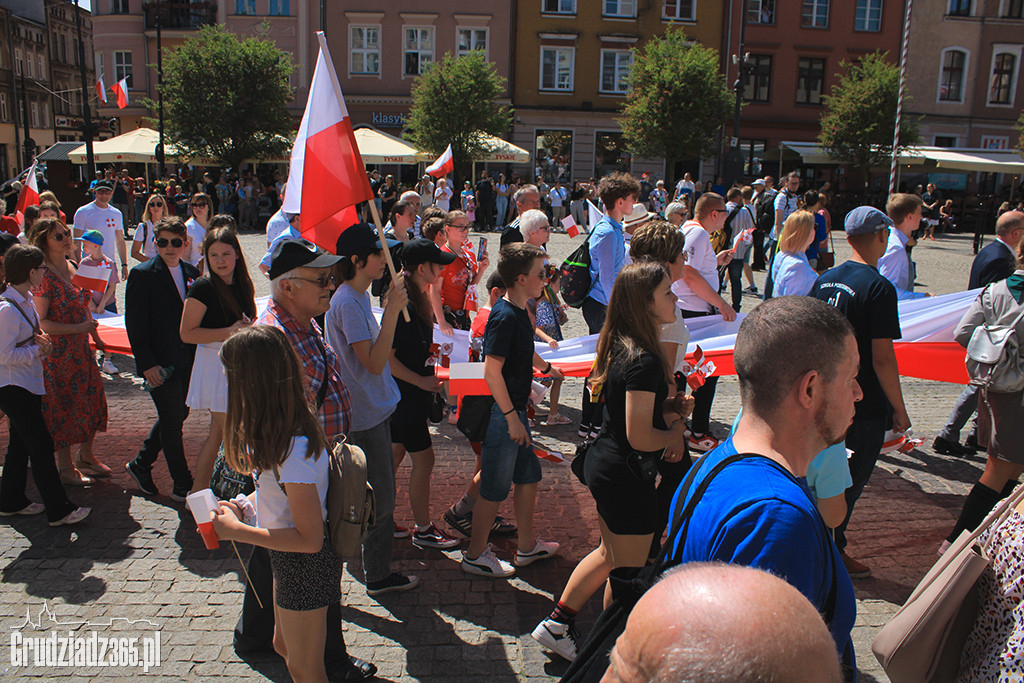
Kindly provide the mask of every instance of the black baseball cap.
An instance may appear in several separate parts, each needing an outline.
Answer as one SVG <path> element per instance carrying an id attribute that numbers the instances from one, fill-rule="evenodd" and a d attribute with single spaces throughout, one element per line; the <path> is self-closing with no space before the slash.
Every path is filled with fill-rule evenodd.
<path id="1" fill-rule="evenodd" d="M 339 236 L 336 243 L 336 253 L 340 256 L 348 256 L 365 249 L 375 249 L 379 250 L 383 248 L 375 227 L 367 223 L 357 223 L 345 229 Z M 386 242 L 389 249 L 402 244 L 397 240 L 387 239 Z"/>
<path id="2" fill-rule="evenodd" d="M 406 268 L 413 268 L 424 263 L 436 263 L 442 265 L 448 265 L 457 259 L 455 253 L 441 251 L 439 247 L 431 240 L 424 238 L 418 238 L 405 243 L 401 251 L 401 258 Z"/>
<path id="3" fill-rule="evenodd" d="M 96 190 L 104 189 L 113 190 L 113 183 L 108 180 L 100 180 L 95 184 L 93 189 Z"/>
<path id="4" fill-rule="evenodd" d="M 311 242 L 301 239 L 282 239 L 275 245 L 271 258 L 271 263 L 268 275 L 272 280 L 298 267 L 320 268 L 332 266 L 338 262 L 341 257 L 330 254 Z"/>
<path id="5" fill-rule="evenodd" d="M 12 246 L 19 244 L 17 237 L 9 233 L 0 231 L 0 257 Z"/>

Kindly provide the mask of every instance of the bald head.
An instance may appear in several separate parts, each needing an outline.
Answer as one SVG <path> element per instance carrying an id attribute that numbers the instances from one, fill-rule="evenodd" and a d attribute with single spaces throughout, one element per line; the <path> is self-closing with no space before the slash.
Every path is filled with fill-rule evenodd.
<path id="1" fill-rule="evenodd" d="M 1024 212 L 1018 211 L 1008 211 L 997 218 L 996 229 L 996 233 L 1002 240 L 1015 247 L 1019 244 L 1024 233 Z"/>
<path id="2" fill-rule="evenodd" d="M 672 569 L 640 599 L 630 615 L 624 633 L 618 638 L 602 683 L 666 683 L 685 680 L 694 683 L 748 683 L 771 681 L 778 683 L 838 683 L 842 678 L 836 647 L 820 615 L 802 594 L 784 581 L 761 570 L 735 565 L 692 563 Z"/>

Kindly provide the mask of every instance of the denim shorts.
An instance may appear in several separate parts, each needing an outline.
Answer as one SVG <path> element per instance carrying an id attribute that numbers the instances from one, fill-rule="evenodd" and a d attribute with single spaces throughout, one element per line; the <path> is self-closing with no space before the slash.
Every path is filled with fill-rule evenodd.
<path id="1" fill-rule="evenodd" d="M 492 407 L 489 424 L 483 443 L 481 455 L 481 478 L 480 497 L 491 502 L 498 502 L 506 500 L 512 484 L 531 484 L 539 482 L 543 477 L 538 457 L 529 445 L 520 445 L 512 441 L 509 436 L 507 420 L 496 403 Z M 516 412 L 529 432 L 526 409 Z"/>

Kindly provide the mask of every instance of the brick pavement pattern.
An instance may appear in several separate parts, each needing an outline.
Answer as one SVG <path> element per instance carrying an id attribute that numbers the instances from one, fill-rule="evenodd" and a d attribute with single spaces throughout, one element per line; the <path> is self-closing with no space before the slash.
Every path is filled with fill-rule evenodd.
<path id="1" fill-rule="evenodd" d="M 263 657 L 240 659 L 231 648 L 232 630 L 240 610 L 244 577 L 231 547 L 207 552 L 184 505 L 166 497 L 172 486 L 161 459 L 153 470 L 161 496 L 142 495 L 122 467 L 134 456 L 156 414 L 129 357 L 114 358 L 120 373 L 105 380 L 110 416 L 109 430 L 96 439 L 96 453 L 115 470 L 112 478 L 70 493 L 76 503 L 93 507 L 93 515 L 82 525 L 52 529 L 39 518 L 7 518 L 0 526 L 0 680 L 34 680 L 60 677 L 75 680 L 146 678 L 156 680 L 290 680 L 281 659 Z M 557 679 L 567 664 L 544 653 L 528 634 L 547 613 L 578 560 L 599 543 L 593 500 L 565 466 L 544 461 L 536 519 L 538 536 L 563 544 L 559 557 L 524 568 L 512 581 L 493 581 L 463 574 L 457 563 L 459 552 L 419 551 L 407 540 L 396 541 L 396 567 L 420 576 L 423 584 L 414 591 L 371 598 L 366 595 L 357 561 L 348 565 L 343 585 L 346 638 L 350 652 L 378 664 L 383 681 L 528 681 Z M 873 578 L 855 583 L 859 609 L 854 641 L 864 682 L 887 680 L 870 651 L 870 641 L 936 559 L 936 549 L 954 521 L 962 499 L 983 469 L 983 457 L 960 459 L 934 454 L 928 447 L 960 391 L 958 386 L 918 380 L 903 380 L 915 432 L 926 437 L 924 446 L 910 454 L 883 456 L 852 520 L 850 552 L 874 568 Z M 8 652 L 13 630 L 26 635 L 45 635 L 52 630 L 132 636 L 160 632 L 161 663 L 146 674 L 137 668 L 13 666 Z M 461 495 L 475 459 L 462 436 L 446 423 L 432 429 L 436 454 L 432 499 L 434 520 Z M 923 291 L 949 293 L 965 286 L 970 262 L 970 236 L 944 236 L 914 250 Z M 735 377 L 722 380 L 713 412 L 717 432 L 723 437 L 740 404 Z M 206 434 L 209 416 L 196 413 L 185 424 L 185 448 L 192 462 Z M 575 428 L 536 428 L 538 442 L 571 454 Z M 398 522 L 412 524 L 407 494 L 408 463 L 399 468 Z M 580 383 L 575 379 L 563 389 L 565 414 L 578 419 Z M 253 266 L 266 244 L 261 235 L 242 236 L 248 261 Z M 573 249 L 566 235 L 554 235 L 549 249 L 557 262 Z M 584 633 L 599 611 L 595 598 L 580 616 Z M 35 624 L 45 603 L 53 615 L 43 617 L 41 632 L 25 625 L 27 613 Z M 565 335 L 579 335 L 585 326 L 574 312 Z M 497 542 L 497 554 L 510 560 L 515 542 Z M 253 269 L 258 295 L 267 294 L 266 280 Z M 7 420 L 0 424 L 0 453 L 6 452 Z M 836 235 L 839 262 L 847 255 L 841 234 Z M 504 504 L 500 513 L 512 517 L 511 504 Z M 743 301 L 748 311 L 757 301 L 749 296 Z M 497 260 L 496 240 L 492 240 L 492 264 Z M 153 625 L 128 622 L 148 619 Z"/>

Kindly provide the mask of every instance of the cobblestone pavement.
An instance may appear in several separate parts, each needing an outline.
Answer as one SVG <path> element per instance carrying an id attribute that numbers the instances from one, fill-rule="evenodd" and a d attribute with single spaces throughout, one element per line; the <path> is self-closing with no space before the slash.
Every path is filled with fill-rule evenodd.
<path id="1" fill-rule="evenodd" d="M 63 677 L 73 680 L 144 677 L 163 680 L 289 680 L 282 661 L 268 658 L 240 659 L 231 648 L 231 632 L 240 609 L 244 577 L 231 547 L 205 551 L 185 508 L 165 495 L 172 487 L 162 462 L 153 470 L 162 495 L 142 496 L 122 467 L 134 455 L 156 412 L 134 376 L 132 359 L 118 356 L 114 361 L 121 372 L 105 380 L 110 414 L 109 430 L 96 438 L 96 453 L 115 470 L 113 477 L 89 488 L 70 491 L 74 500 L 95 510 L 86 524 L 51 530 L 40 518 L 5 520 L 0 527 L 0 680 L 21 680 Z M 378 664 L 382 680 L 454 680 L 527 681 L 557 678 L 566 665 L 547 656 L 528 634 L 544 616 L 578 560 L 598 543 L 593 501 L 565 466 L 544 461 L 537 514 L 538 535 L 562 543 L 560 557 L 522 569 L 513 581 L 491 581 L 462 574 L 457 564 L 458 552 L 420 551 L 406 541 L 396 541 L 396 567 L 420 575 L 423 584 L 415 591 L 372 599 L 365 594 L 358 563 L 349 564 L 344 583 L 346 639 L 351 652 Z M 953 385 L 907 379 L 903 384 L 915 431 L 927 437 L 924 447 L 908 455 L 884 456 L 856 510 L 850 532 L 850 551 L 875 569 L 872 579 L 855 582 L 859 611 L 854 640 L 864 681 L 887 680 L 870 653 L 870 641 L 936 558 L 935 550 L 953 522 L 963 497 L 982 470 L 982 458 L 959 459 L 936 455 L 928 447 L 961 389 Z M 160 665 L 144 673 L 141 668 L 14 666 L 8 645 L 15 636 L 43 636 L 55 629 L 84 637 L 91 631 L 105 637 L 160 637 Z M 473 467 L 473 454 L 456 430 L 445 423 L 432 429 L 437 456 L 433 484 L 434 518 L 459 496 Z M 914 251 L 925 291 L 954 292 L 966 282 L 970 261 L 970 237 L 943 237 Z M 713 413 L 718 431 L 724 434 L 739 405 L 735 378 L 721 381 Z M 194 413 L 185 424 L 186 452 L 194 459 L 208 428 L 208 416 Z M 538 442 L 571 453 L 573 428 L 536 428 Z M 399 523 L 412 523 L 406 490 L 408 464 L 399 469 Z M 565 387 L 566 413 L 578 419 L 579 381 Z M 262 235 L 243 236 L 250 264 L 262 250 Z M 557 234 L 549 245 L 556 261 L 569 252 L 569 239 Z M 598 614 L 596 599 L 580 615 L 584 631 Z M 509 558 L 515 546 L 508 541 L 497 543 L 498 554 Z M 4 452 L 8 434 L 6 420 L 0 426 L 0 452 Z M 566 335 L 583 332 L 576 313 Z M 255 275 L 259 294 L 267 294 L 265 279 Z M 508 503 L 501 513 L 513 515 Z"/>

